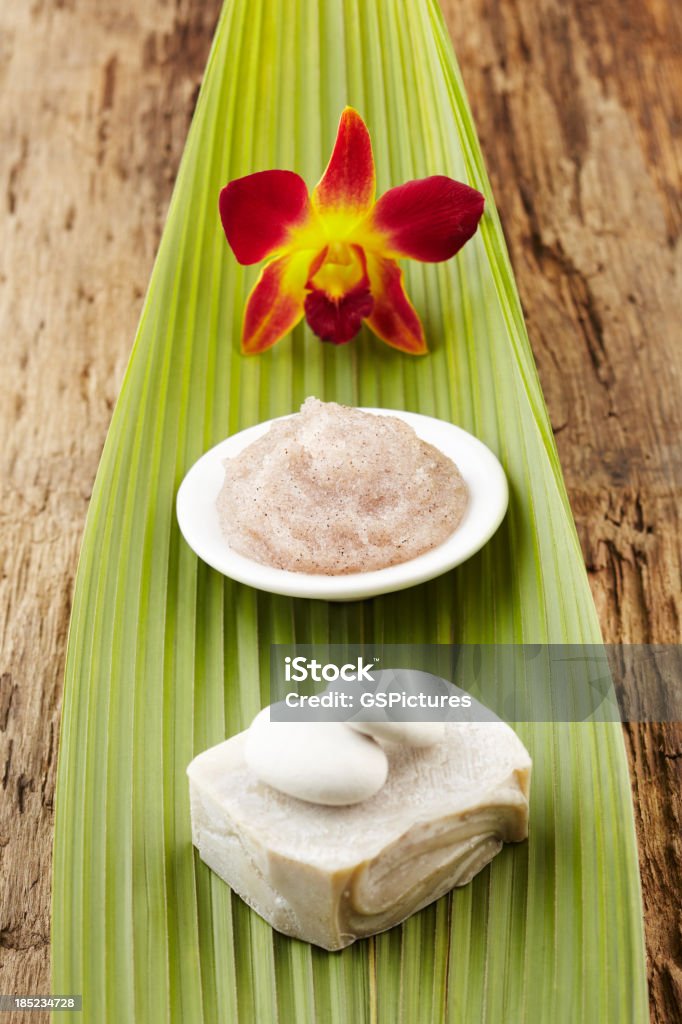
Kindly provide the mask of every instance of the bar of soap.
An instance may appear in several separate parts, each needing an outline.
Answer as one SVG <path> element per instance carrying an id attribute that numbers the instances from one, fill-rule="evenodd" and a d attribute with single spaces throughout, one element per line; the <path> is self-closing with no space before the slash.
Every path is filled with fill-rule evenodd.
<path id="1" fill-rule="evenodd" d="M 286 795 L 257 780 L 244 757 L 245 732 L 199 754 L 188 767 L 193 841 L 202 859 L 276 930 L 333 951 L 347 946 L 359 938 L 389 929 L 456 886 L 467 884 L 499 851 L 504 843 L 526 839 L 531 760 L 521 741 L 505 723 L 446 723 L 443 740 L 425 749 L 396 744 L 386 748 L 389 765 L 387 781 L 375 796 L 353 806 L 331 807 L 312 804 Z"/>

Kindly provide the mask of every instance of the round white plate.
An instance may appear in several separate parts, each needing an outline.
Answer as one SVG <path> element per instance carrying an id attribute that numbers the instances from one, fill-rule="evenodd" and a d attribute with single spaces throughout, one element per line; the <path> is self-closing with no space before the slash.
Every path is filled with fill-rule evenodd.
<path id="1" fill-rule="evenodd" d="M 444 543 L 416 558 L 384 569 L 338 576 L 297 573 L 263 565 L 232 551 L 221 531 L 215 502 L 224 482 L 224 460 L 235 456 L 268 431 L 273 420 L 264 422 L 229 437 L 204 454 L 192 467 L 184 478 L 177 495 L 177 518 L 184 538 L 197 555 L 212 567 L 230 578 L 258 589 L 287 596 L 342 601 L 362 599 L 411 587 L 443 574 L 475 554 L 492 536 L 502 521 L 508 505 L 508 488 L 504 471 L 494 454 L 477 438 L 453 424 L 424 415 L 402 411 L 370 408 L 362 410 L 371 414 L 396 416 L 409 424 L 421 439 L 433 445 L 455 462 L 469 489 L 469 501 L 461 524 Z"/>

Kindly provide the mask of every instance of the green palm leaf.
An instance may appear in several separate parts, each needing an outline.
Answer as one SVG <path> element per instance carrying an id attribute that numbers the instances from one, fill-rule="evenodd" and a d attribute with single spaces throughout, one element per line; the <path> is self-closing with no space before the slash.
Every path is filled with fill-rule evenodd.
<path id="1" fill-rule="evenodd" d="M 620 728 L 609 724 L 526 725 L 522 734 L 534 757 L 531 839 L 506 851 L 473 884 L 442 899 L 394 930 L 333 955 L 277 935 L 200 862 L 191 848 L 186 766 L 194 754 L 244 727 L 266 699 L 270 644 L 276 642 L 599 642 L 599 630 L 509 263 L 464 93 L 436 0 L 228 0 L 221 17 L 129 366 L 97 476 L 78 573 L 69 645 L 58 783 L 54 875 L 53 978 L 56 992 L 82 992 L 87 1022 L 391 1022 L 618 1024 L 647 1020 L 639 885 L 628 779 Z M 187 468 L 205 450 L 232 431 L 295 409 L 308 394 L 353 404 L 402 408 L 451 419 L 478 435 L 501 456 L 511 483 L 510 514 L 496 537 L 475 560 L 418 590 L 344 607 L 264 595 L 226 580 L 199 562 L 180 538 L 174 515 L 174 493 Z M 432 353 L 422 360 L 399 355 L 367 334 L 341 349 L 319 343 L 304 326 L 261 358 L 238 354 L 242 308 L 256 271 L 237 266 L 224 241 L 217 214 L 217 192 L 228 179 L 266 167 L 296 168 L 313 185 L 327 160 L 341 109 L 349 102 L 361 112 L 372 131 L 380 190 L 412 177 L 442 172 L 467 181 L 487 194 L 487 213 L 477 237 L 449 264 L 406 267 L 408 290 L 424 321 Z"/>

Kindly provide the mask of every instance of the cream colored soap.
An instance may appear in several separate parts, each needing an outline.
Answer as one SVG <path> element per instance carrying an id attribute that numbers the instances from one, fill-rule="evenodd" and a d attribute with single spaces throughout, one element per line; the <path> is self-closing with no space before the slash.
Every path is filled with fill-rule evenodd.
<path id="1" fill-rule="evenodd" d="M 342 949 L 361 937 L 388 929 L 457 886 L 465 884 L 499 852 L 503 843 L 526 839 L 531 759 L 515 733 L 503 723 L 446 723 L 442 740 L 425 748 L 394 744 L 385 747 L 389 770 L 385 784 L 374 796 L 352 806 L 327 807 L 292 798 L 259 781 L 246 763 L 244 732 L 198 755 L 189 766 L 193 841 L 203 860 L 276 930 L 330 950 Z"/>

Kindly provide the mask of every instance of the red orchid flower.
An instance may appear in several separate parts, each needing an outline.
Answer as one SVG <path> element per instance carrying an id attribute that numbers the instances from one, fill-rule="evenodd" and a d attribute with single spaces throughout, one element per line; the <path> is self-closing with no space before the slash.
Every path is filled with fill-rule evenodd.
<path id="1" fill-rule="evenodd" d="M 225 235 L 239 263 L 252 264 L 270 257 L 248 299 L 243 324 L 242 348 L 245 353 L 258 353 L 274 345 L 304 317 L 320 339 L 341 345 L 353 339 L 364 321 L 385 343 L 413 355 L 428 351 L 421 322 L 404 289 L 402 272 L 395 259 L 405 257 L 434 263 L 449 259 L 474 235 L 483 211 L 484 197 L 476 190 L 441 174 L 409 182 L 388 191 L 375 202 L 375 175 L 370 136 L 364 121 L 353 108 L 344 109 L 329 165 L 310 196 L 302 177 L 288 170 L 261 171 L 232 181 L 221 191 L 219 206 Z"/>

